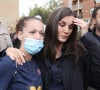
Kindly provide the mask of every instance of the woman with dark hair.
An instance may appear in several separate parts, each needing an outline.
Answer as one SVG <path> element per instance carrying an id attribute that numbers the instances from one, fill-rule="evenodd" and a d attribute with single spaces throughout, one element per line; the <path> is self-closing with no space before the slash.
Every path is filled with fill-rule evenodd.
<path id="1" fill-rule="evenodd" d="M 41 74 L 45 76 L 44 78 L 48 77 L 48 79 L 44 79 L 45 81 L 45 82 L 49 81 L 47 82 L 49 83 L 44 83 L 46 87 L 47 86 L 50 87 L 50 90 L 84 90 L 85 87 L 83 85 L 83 80 L 82 73 L 83 75 L 82 68 L 82 64 L 84 56 L 83 55 L 84 51 L 84 47 L 78 42 L 77 41 L 77 26 L 78 22 L 76 21 L 79 19 L 76 19 L 74 14 L 69 8 L 65 7 L 61 8 L 60 8 L 54 11 L 49 18 L 48 22 L 46 26 L 44 42 L 44 47 L 39 60 L 40 60 L 42 56 L 42 58 L 46 66 L 47 70 L 48 73 Z M 41 68 L 42 73 L 43 72 L 43 68 L 40 64 Z M 84 26 L 84 22 L 82 25 Z"/>
<path id="2" fill-rule="evenodd" d="M 43 84 L 44 89 L 42 90 L 86 90 L 85 86 L 83 83 L 83 65 L 85 60 L 89 58 L 86 53 L 84 48 L 81 43 L 77 42 L 77 26 L 78 24 L 81 28 L 82 29 L 87 30 L 86 25 L 86 24 L 84 21 L 77 18 L 75 18 L 75 16 L 73 12 L 68 8 L 67 7 L 63 7 L 54 11 L 50 16 L 48 22 L 46 26 L 44 42 L 44 47 L 40 53 L 36 54 L 36 61 L 40 68 L 42 76 Z M 11 50 L 13 51 L 17 51 L 15 50 L 10 48 L 7 52 Z"/>

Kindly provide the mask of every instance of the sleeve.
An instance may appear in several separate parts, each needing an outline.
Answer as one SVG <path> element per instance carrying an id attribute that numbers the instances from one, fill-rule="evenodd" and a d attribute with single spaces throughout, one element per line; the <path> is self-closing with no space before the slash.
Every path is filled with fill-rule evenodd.
<path id="1" fill-rule="evenodd" d="M 100 60 L 100 43 L 93 34 L 92 32 L 88 32 L 87 34 L 80 38 L 81 41 L 87 50 L 94 56 Z"/>
<path id="2" fill-rule="evenodd" d="M 90 59 L 91 59 L 89 54 L 90 53 L 86 51 L 82 57 L 82 67 L 83 71 L 82 69 L 83 73 L 83 78 L 84 86 L 84 90 L 88 90 L 87 89 L 89 85 L 90 77 Z"/>
<path id="3" fill-rule="evenodd" d="M 96 90 L 100 90 L 100 61 L 92 55 L 89 53 L 84 57 L 83 64 L 83 74 L 84 80 L 84 84 L 86 87 L 90 86 L 96 89 Z"/>
<path id="4" fill-rule="evenodd" d="M 10 82 L 10 81 L 12 78 L 15 72 L 16 68 L 16 63 L 7 56 L 0 58 L 0 89 L 5 90 L 7 90 L 8 85 Z"/>

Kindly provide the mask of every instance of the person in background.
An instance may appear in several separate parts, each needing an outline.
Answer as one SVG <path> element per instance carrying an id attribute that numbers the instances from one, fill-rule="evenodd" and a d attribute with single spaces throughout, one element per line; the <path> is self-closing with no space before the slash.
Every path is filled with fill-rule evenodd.
<path id="1" fill-rule="evenodd" d="M 7 56 L 5 56 L 1 58 L 0 59 L 0 90 L 42 90 L 43 88 L 43 84 L 42 79 L 41 72 L 38 65 L 37 64 L 35 60 L 35 54 L 39 52 L 40 52 L 40 51 L 43 47 L 44 31 L 43 22 L 40 20 L 34 17 L 23 17 L 23 18 L 19 20 L 16 26 L 16 32 L 18 36 L 18 38 L 20 42 L 20 46 L 18 50 L 19 50 L 19 51 L 24 53 L 24 57 L 25 61 L 27 62 L 22 65 L 24 66 L 20 65 L 19 65 L 13 60 Z"/>
<path id="2" fill-rule="evenodd" d="M 10 35 L 13 45 L 13 47 L 18 48 L 20 47 L 20 41 L 19 40 L 16 32 L 12 33 Z"/>
<path id="3" fill-rule="evenodd" d="M 91 19 L 89 25 L 88 32 L 93 32 L 93 31 L 95 28 L 94 19 Z"/>
<path id="4" fill-rule="evenodd" d="M 13 46 L 11 40 L 8 30 L 7 26 L 1 19 L 0 21 L 0 57 L 2 57 L 5 53 L 3 52 L 7 49 L 6 48 Z"/>
<path id="5" fill-rule="evenodd" d="M 86 62 L 87 64 L 85 67 L 87 68 L 84 70 L 88 71 L 84 74 L 87 74 L 84 76 L 88 76 L 89 84 L 88 82 L 89 86 L 90 86 L 97 90 L 100 90 L 100 77 L 99 79 L 100 75 L 100 6 L 97 7 L 96 6 L 92 14 L 92 17 L 91 17 L 94 21 L 95 26 L 95 30 L 92 31 L 94 32 L 89 32 L 85 34 L 81 37 L 81 41 L 89 52 L 90 52 L 92 59 Z"/>

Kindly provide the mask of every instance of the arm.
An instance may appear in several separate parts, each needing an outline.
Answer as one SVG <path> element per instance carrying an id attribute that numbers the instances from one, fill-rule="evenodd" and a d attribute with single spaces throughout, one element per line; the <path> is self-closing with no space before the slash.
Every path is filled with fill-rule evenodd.
<path id="1" fill-rule="evenodd" d="M 99 61 L 100 59 L 100 42 L 93 36 L 94 35 L 90 33 L 92 32 L 88 32 L 88 24 L 84 21 L 82 19 L 74 18 L 73 22 L 75 23 L 73 24 L 79 25 L 77 26 L 81 27 L 81 37 L 82 35 L 81 39 L 80 39 L 84 46 L 88 49 L 91 54 L 92 55 L 96 57 L 96 59 L 97 57 Z"/>
<path id="2" fill-rule="evenodd" d="M 2 87 L 2 90 L 7 90 L 8 85 L 10 82 L 10 81 L 14 74 L 16 69 L 16 65 L 15 61 L 13 61 L 7 56 L 3 57 L 0 59 L 0 90 Z"/>
<path id="3" fill-rule="evenodd" d="M 18 64 L 23 65 L 21 64 L 25 63 L 24 55 L 25 57 L 24 53 L 19 50 L 19 49 L 11 47 L 9 47 L 4 50 L 0 52 L 0 58 L 6 55 L 7 53 L 7 57 L 8 56 L 13 60 L 15 60 Z"/>
<path id="4" fill-rule="evenodd" d="M 93 32 L 89 32 L 82 37 L 80 39 L 83 44 L 88 50 L 92 55 L 98 58 L 99 61 L 100 59 L 100 43 L 95 37 L 92 33 Z"/>
<path id="5" fill-rule="evenodd" d="M 25 54 L 18 49 L 16 48 L 11 47 L 7 48 L 6 52 L 7 56 L 8 56 L 13 60 L 15 60 L 18 64 L 23 65 L 24 62 L 25 64 L 25 59 L 24 58 Z"/>
<path id="6" fill-rule="evenodd" d="M 75 17 L 73 21 L 74 23 L 74 24 L 79 26 L 80 28 L 81 36 L 85 35 L 88 31 L 88 25 L 89 27 L 88 23 L 87 23 L 82 19 L 76 18 Z"/>
<path id="7" fill-rule="evenodd" d="M 90 86 L 94 88 L 96 89 L 94 90 L 100 90 L 100 60 L 99 60 L 89 53 L 88 54 L 84 56 L 83 63 L 83 75 L 84 79 L 83 77 L 85 87 L 88 88 L 86 87 Z"/>
<path id="8" fill-rule="evenodd" d="M 82 57 L 82 62 L 83 60 L 82 64 L 83 74 L 83 82 L 85 90 L 87 90 L 88 86 L 89 86 L 89 82 L 90 78 L 89 79 L 90 75 L 90 69 L 89 71 L 90 66 L 90 62 L 89 64 L 90 58 L 89 53 L 87 52 L 85 52 Z M 87 64 L 87 62 L 88 62 L 88 63 Z"/>

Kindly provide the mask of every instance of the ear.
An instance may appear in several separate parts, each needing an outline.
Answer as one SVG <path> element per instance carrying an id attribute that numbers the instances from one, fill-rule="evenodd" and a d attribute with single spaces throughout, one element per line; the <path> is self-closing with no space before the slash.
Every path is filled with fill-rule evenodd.
<path id="1" fill-rule="evenodd" d="M 18 39 L 21 40 L 22 40 L 23 34 L 21 31 L 18 31 Z"/>

